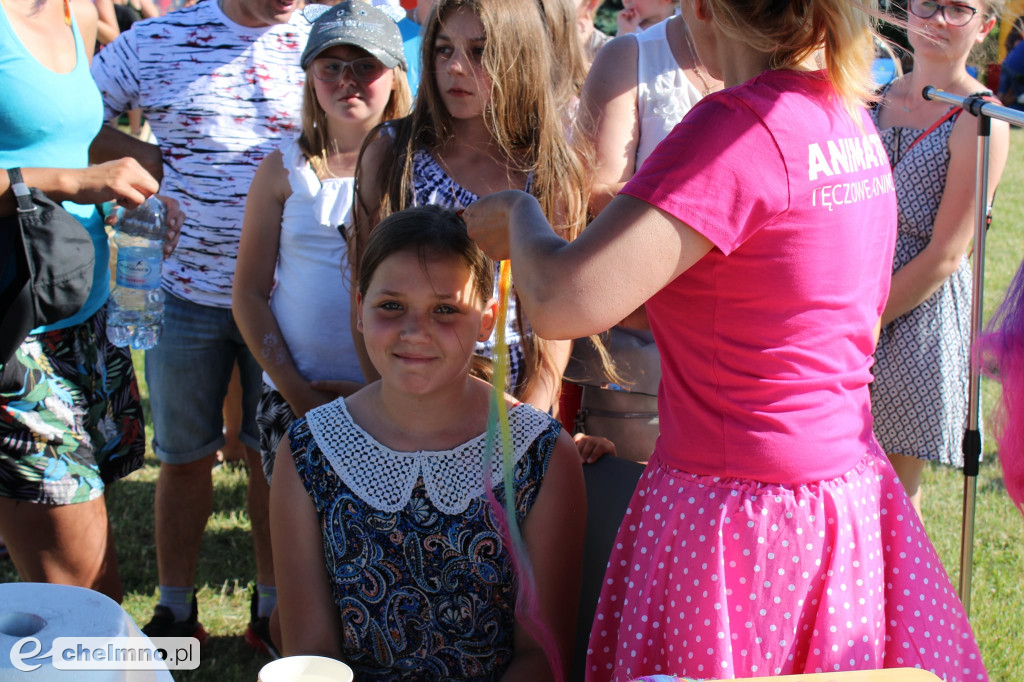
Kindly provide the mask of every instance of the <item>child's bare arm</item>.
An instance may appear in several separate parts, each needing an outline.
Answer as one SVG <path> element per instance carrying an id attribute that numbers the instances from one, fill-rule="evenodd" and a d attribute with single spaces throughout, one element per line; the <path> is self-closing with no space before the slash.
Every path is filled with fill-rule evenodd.
<path id="1" fill-rule="evenodd" d="M 572 657 L 581 578 L 583 544 L 586 519 L 586 498 L 582 471 L 576 446 L 567 432 L 561 432 L 538 496 L 524 523 L 524 538 L 536 581 L 540 617 L 547 632 L 543 634 L 557 646 L 563 679 L 567 678 Z M 503 682 L 522 680 L 531 682 L 556 679 L 543 649 L 518 618 L 514 635 L 514 654 L 512 664 L 503 677 Z"/>
<path id="2" fill-rule="evenodd" d="M 252 354 L 297 416 L 303 416 L 308 410 L 334 399 L 335 395 L 316 390 L 299 371 L 289 350 L 281 328 L 270 305 L 271 294 L 275 285 L 275 273 L 279 255 L 284 207 L 291 193 L 288 177 L 281 152 L 276 150 L 267 156 L 259 166 L 251 185 L 247 198 L 233 284 L 232 310 L 238 327 Z"/>
<path id="3" fill-rule="evenodd" d="M 270 498 L 270 514 L 271 534 L 274 551 L 274 566 L 279 597 L 278 606 L 284 655 L 311 654 L 341 658 L 341 622 L 333 600 L 323 551 L 322 536 L 316 511 L 298 475 L 289 442 L 285 437 L 278 449 Z"/>

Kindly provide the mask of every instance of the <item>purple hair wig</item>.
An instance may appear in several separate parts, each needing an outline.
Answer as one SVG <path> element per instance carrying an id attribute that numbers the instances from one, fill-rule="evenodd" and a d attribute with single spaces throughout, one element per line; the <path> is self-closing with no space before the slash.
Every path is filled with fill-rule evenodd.
<path id="1" fill-rule="evenodd" d="M 1006 489 L 1011 499 L 1020 511 L 1024 514 L 1024 263 L 1011 283 L 1004 300 L 977 341 L 975 348 L 975 360 L 979 365 L 982 373 L 999 381 L 1002 386 L 1001 402 L 996 406 L 993 420 L 994 432 L 997 441 L 999 458 L 1002 464 Z"/>

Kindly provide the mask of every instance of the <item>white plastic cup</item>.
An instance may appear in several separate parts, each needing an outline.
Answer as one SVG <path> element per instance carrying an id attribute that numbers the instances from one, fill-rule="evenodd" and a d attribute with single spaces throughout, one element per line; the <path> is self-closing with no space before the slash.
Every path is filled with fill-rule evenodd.
<path id="1" fill-rule="evenodd" d="M 350 667 L 338 660 L 326 657 L 307 655 L 285 657 L 271 662 L 261 669 L 258 675 L 258 682 L 352 682 L 354 678 L 353 672 Z"/>

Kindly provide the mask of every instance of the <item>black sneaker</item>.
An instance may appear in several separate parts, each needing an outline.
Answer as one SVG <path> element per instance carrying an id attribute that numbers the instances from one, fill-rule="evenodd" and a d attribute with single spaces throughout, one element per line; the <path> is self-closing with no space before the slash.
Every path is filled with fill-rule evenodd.
<path id="1" fill-rule="evenodd" d="M 266 655 L 275 660 L 281 657 L 273 642 L 270 634 L 269 617 L 258 617 L 258 591 L 253 587 L 250 604 L 250 621 L 244 633 L 244 642 L 255 650 Z"/>
<path id="2" fill-rule="evenodd" d="M 195 637 L 202 646 L 209 636 L 197 618 L 197 601 L 194 593 L 189 617 L 183 621 L 176 620 L 170 608 L 158 604 L 154 609 L 154 614 L 149 623 L 142 628 L 142 632 L 149 637 Z"/>

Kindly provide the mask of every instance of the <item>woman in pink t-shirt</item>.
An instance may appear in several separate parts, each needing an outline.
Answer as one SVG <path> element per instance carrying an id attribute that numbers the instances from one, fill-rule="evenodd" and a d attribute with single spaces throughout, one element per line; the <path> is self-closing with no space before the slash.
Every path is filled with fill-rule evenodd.
<path id="1" fill-rule="evenodd" d="M 873 441 L 868 387 L 876 334 L 888 292 L 894 240 L 896 204 L 890 168 L 876 130 L 865 111 L 874 38 L 864 4 L 840 0 L 686 0 L 682 10 L 703 63 L 728 86 L 697 104 L 579 239 L 569 245 L 550 232 L 535 199 L 510 191 L 481 200 L 465 212 L 470 232 L 493 258 L 511 257 L 518 294 L 537 333 L 548 338 L 578 338 L 606 328 L 645 301 L 663 363 L 658 402 L 662 430 L 653 457 L 628 509 L 612 553 L 590 638 L 588 680 L 623 680 L 654 673 L 720 678 L 919 665 L 951 680 L 987 679 L 963 610 L 889 463 Z"/>

